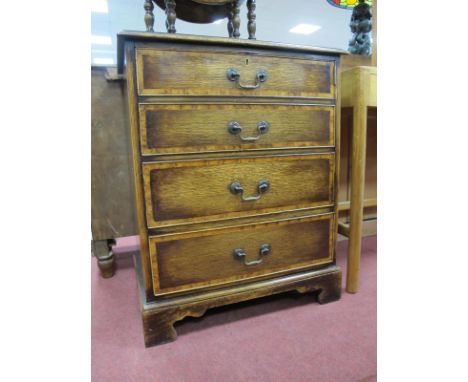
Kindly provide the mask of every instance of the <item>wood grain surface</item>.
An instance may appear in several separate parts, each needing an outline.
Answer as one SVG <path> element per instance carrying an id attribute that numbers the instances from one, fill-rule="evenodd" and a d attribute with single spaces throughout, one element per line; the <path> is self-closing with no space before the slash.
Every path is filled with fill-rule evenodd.
<path id="1" fill-rule="evenodd" d="M 303 208 L 333 204 L 333 178 L 335 162 L 334 153 L 287 156 L 273 156 L 237 159 L 185 161 L 153 163 L 143 163 L 143 177 L 145 193 L 147 223 L 149 228 L 167 225 L 245 216 L 288 209 Z M 243 201 L 240 196 L 230 192 L 229 187 L 235 180 L 241 183 L 245 191 L 245 196 L 257 195 L 257 184 L 266 179 L 270 184 L 270 189 L 257 201 Z"/>
<path id="2" fill-rule="evenodd" d="M 99 241 L 124 236 L 136 235 L 137 227 L 134 204 L 127 201 L 134 201 L 134 192 L 131 173 L 132 169 L 130 138 L 130 133 L 125 95 L 126 89 L 125 84 L 114 81 L 110 82 L 105 79 L 106 68 L 93 67 L 91 71 L 91 226 L 93 239 Z"/>
<path id="3" fill-rule="evenodd" d="M 150 299 L 155 297 L 152 294 L 152 279 L 149 250 L 147 243 L 148 233 L 146 229 L 144 202 L 144 197 L 143 190 L 141 186 L 142 182 L 138 133 L 138 109 L 136 99 L 134 55 L 134 48 L 132 44 L 126 46 L 127 72 L 129 80 L 127 82 L 128 107 L 130 124 L 132 152 L 132 157 L 133 165 L 132 172 L 135 188 L 134 198 L 140 242 L 140 255 L 142 267 L 142 272 L 146 298 Z"/>
<path id="4" fill-rule="evenodd" d="M 172 45 L 187 44 L 203 48 L 210 47 L 217 47 L 222 46 L 235 51 L 246 49 L 257 49 L 268 50 L 272 52 L 285 52 L 289 54 L 302 53 L 321 55 L 331 58 L 335 58 L 341 55 L 348 55 L 349 53 L 345 50 L 328 48 L 316 47 L 309 45 L 301 45 L 289 44 L 256 40 L 225 38 L 227 37 L 201 36 L 197 35 L 158 33 L 150 32 L 128 31 L 123 31 L 117 34 L 117 73 L 122 74 L 124 70 L 124 47 L 127 42 L 141 44 L 168 43 Z"/>
<path id="5" fill-rule="evenodd" d="M 144 48 L 136 48 L 136 55 L 138 94 L 143 96 L 160 95 L 215 96 L 219 95 L 242 96 L 286 96 L 334 98 L 335 94 L 335 65 L 334 61 L 317 61 L 305 59 L 280 57 L 244 52 L 227 53 L 214 51 L 191 51 Z M 247 85 L 255 84 L 257 69 L 264 69 L 268 74 L 268 79 L 256 89 L 245 90 L 238 87 L 236 82 L 228 80 L 226 73 L 229 68 L 235 68 L 240 72 L 240 83 Z"/>
<path id="6" fill-rule="evenodd" d="M 269 148 L 296 147 L 334 146 L 334 120 L 335 110 L 333 106 L 253 105 L 240 105 L 182 104 L 168 105 L 144 104 L 139 106 L 142 155 L 152 155 L 162 153 L 181 153 L 252 150 Z M 236 136 L 228 132 L 228 123 L 236 120 L 242 127 L 242 132 Z M 257 123 L 265 120 L 269 125 L 268 131 L 264 134 L 258 134 Z M 241 137 L 254 137 L 259 135 L 259 139 L 253 142 L 243 141 Z"/>
<path id="7" fill-rule="evenodd" d="M 203 233 L 189 233 L 164 237 L 149 237 L 149 243 L 154 275 L 155 294 L 192 290 L 203 287 L 216 285 L 294 270 L 331 262 L 333 258 L 333 249 L 332 245 L 334 226 L 334 213 L 301 219 L 207 231 Z M 233 249 L 242 248 L 247 254 L 245 261 L 257 260 L 260 256 L 259 249 L 264 243 L 270 245 L 272 251 L 267 255 L 261 256 L 262 262 L 256 265 L 248 265 L 234 256 Z"/>
<path id="8" fill-rule="evenodd" d="M 135 185 L 141 250 L 142 296 L 142 308 L 146 344 L 151 345 L 175 338 L 174 322 L 186 316 L 200 317 L 209 308 L 291 290 L 300 292 L 317 291 L 321 302 L 335 301 L 340 295 L 341 271 L 335 266 L 337 154 L 339 150 L 339 133 L 336 128 L 340 116 L 337 72 L 340 52 L 315 48 L 192 36 L 132 32 L 119 34 L 119 53 L 125 45 L 127 55 L 129 100 Z M 268 122 L 270 128 L 255 141 L 244 141 L 239 138 L 257 136 L 257 124 L 260 120 Z M 254 89 L 243 89 L 241 85 L 255 85 L 257 70 L 267 71 L 268 78 Z M 260 181 L 269 181 L 269 188 L 256 200 L 242 200 L 242 196 L 257 196 Z M 228 127 L 233 120 L 242 126 L 241 135 L 230 134 Z M 231 81 L 226 74 L 231 67 L 240 73 L 240 81 Z M 233 193 L 229 186 L 239 181 L 244 194 Z M 261 254 L 260 249 L 267 243 L 270 250 Z M 242 249 L 242 257 L 234 249 Z"/>

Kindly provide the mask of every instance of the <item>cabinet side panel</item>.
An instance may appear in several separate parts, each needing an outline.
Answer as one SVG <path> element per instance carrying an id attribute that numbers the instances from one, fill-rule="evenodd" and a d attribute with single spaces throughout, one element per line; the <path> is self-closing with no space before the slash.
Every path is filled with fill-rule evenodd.
<path id="1" fill-rule="evenodd" d="M 341 139 L 341 77 L 341 69 L 340 65 L 341 63 L 340 58 L 337 58 L 335 62 L 334 75 L 335 86 L 336 90 L 335 135 L 335 159 L 336 157 L 335 165 L 334 188 L 334 201 L 336 217 L 334 223 L 333 240 L 332 245 L 335 250 L 336 246 L 336 241 L 338 233 L 338 200 L 340 176 L 340 171 Z M 336 265 L 336 253 L 334 250 L 334 262 Z"/>
<path id="2" fill-rule="evenodd" d="M 129 113 L 131 133 L 133 172 L 133 176 L 135 189 L 135 201 L 140 241 L 140 253 L 142 268 L 143 282 L 147 299 L 153 295 L 152 286 L 152 278 L 150 260 L 148 248 L 148 240 L 145 217 L 141 170 L 140 163 L 139 128 L 137 101 L 135 85 L 134 58 L 134 52 L 135 48 L 133 43 L 127 43 L 125 48 L 126 52 L 127 72 L 128 100 Z"/>

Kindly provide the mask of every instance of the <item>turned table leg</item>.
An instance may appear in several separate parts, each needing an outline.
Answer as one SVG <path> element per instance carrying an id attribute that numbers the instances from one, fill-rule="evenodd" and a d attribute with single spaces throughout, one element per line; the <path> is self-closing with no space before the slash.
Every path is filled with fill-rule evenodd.
<path id="1" fill-rule="evenodd" d="M 144 4 L 145 14 L 144 19 L 146 27 L 146 31 L 149 32 L 154 32 L 154 13 L 153 15 L 154 5 L 152 1 L 153 0 L 146 0 Z"/>
<path id="2" fill-rule="evenodd" d="M 176 6 L 176 1 L 174 0 L 165 0 L 166 16 L 166 28 L 168 33 L 176 33 L 175 23 L 176 21 L 176 14 L 175 10 Z"/>
<path id="3" fill-rule="evenodd" d="M 350 212 L 348 256 L 346 290 L 350 293 L 357 293 L 359 286 L 359 279 L 362 233 L 362 228 L 365 176 L 366 143 L 367 125 L 367 106 L 359 102 L 353 107 L 353 124 L 352 145 L 351 168 L 351 189 Z"/>
<path id="4" fill-rule="evenodd" d="M 229 8 L 228 15 L 228 21 L 227 25 L 228 33 L 229 37 L 233 38 L 233 8 L 232 4 L 234 3 L 231 3 L 231 7 Z"/>
<path id="5" fill-rule="evenodd" d="M 116 243 L 114 239 L 109 239 L 105 240 L 92 240 L 92 249 L 93 253 L 97 260 L 98 266 L 101 272 L 102 277 L 109 278 L 113 276 L 115 272 L 115 258 L 113 253 L 112 248 Z"/>
<path id="6" fill-rule="evenodd" d="M 233 32 L 232 37 L 237 38 L 241 37 L 240 36 L 240 17 L 239 15 L 240 11 L 240 2 L 237 0 L 231 3 L 232 14 Z"/>
<path id="7" fill-rule="evenodd" d="M 255 35 L 256 31 L 256 16 L 255 12 L 256 6 L 256 0 L 247 0 L 247 5 L 248 11 L 247 15 L 248 19 L 248 27 L 249 39 L 256 39 Z"/>

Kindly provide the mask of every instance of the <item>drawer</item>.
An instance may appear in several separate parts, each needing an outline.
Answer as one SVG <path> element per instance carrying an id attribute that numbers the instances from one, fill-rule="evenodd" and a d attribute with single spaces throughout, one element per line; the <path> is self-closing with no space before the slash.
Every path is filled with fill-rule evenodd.
<path id="1" fill-rule="evenodd" d="M 335 62 L 288 57 L 272 56 L 250 52 L 237 52 L 176 50 L 165 48 L 136 48 L 137 83 L 138 94 L 144 96 L 176 95 L 181 96 L 254 96 L 277 97 L 304 97 L 335 98 Z"/>
<path id="2" fill-rule="evenodd" d="M 144 104 L 139 106 L 141 147 L 143 155 L 198 152 L 206 152 L 248 150 L 271 148 L 327 146 L 334 146 L 334 106 L 292 106 L 270 105 L 208 105 L 204 104 L 192 105 L 166 105 Z"/>
<path id="3" fill-rule="evenodd" d="M 143 164 L 143 176 L 147 223 L 150 228 L 177 224 L 251 216 L 264 213 L 333 204 L 333 183 L 335 167 L 335 158 L 333 153 L 327 154 L 315 154 L 215 160 L 202 160 L 149 163 Z"/>
<path id="4" fill-rule="evenodd" d="M 155 295 L 174 292 L 179 292 L 279 274 L 333 262 L 334 224 L 334 213 L 326 215 L 281 221 L 193 233 L 180 234 L 163 237 L 149 237 L 150 254 L 153 268 L 153 280 Z"/>

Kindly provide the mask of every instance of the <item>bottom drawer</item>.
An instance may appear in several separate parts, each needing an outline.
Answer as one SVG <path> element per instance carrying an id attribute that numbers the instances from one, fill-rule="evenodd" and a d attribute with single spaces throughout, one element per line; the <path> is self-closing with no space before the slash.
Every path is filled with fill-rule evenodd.
<path id="1" fill-rule="evenodd" d="M 198 232 L 178 234 L 149 238 L 149 246 L 153 269 L 154 295 L 192 290 L 273 275 L 333 262 L 334 234 L 334 213 L 324 215 L 265 223 Z"/>

